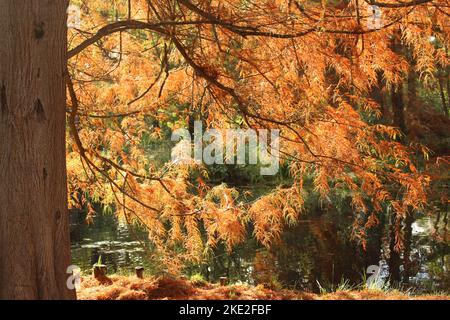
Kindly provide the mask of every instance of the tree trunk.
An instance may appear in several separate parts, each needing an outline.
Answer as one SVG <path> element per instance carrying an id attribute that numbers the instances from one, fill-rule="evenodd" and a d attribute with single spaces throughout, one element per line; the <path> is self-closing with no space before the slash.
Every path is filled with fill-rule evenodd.
<path id="1" fill-rule="evenodd" d="M 389 236 L 390 240 L 389 249 L 389 258 L 388 262 L 390 278 L 390 284 L 396 285 L 401 281 L 400 274 L 400 268 L 401 262 L 399 252 L 395 249 L 396 239 L 396 233 L 398 232 L 398 228 L 399 222 L 394 214 L 391 214 Z"/>
<path id="2" fill-rule="evenodd" d="M 385 227 L 385 222 L 384 216 L 380 214 L 379 217 L 380 220 L 378 225 L 368 230 L 368 238 L 366 250 L 364 258 L 364 262 L 366 267 L 372 265 L 378 265 L 381 259 L 383 242 L 383 235 Z"/>
<path id="3" fill-rule="evenodd" d="M 408 213 L 405 219 L 404 234 L 404 240 L 403 263 L 404 268 L 403 275 L 403 280 L 404 284 L 409 282 L 409 278 L 411 275 L 411 263 L 412 265 L 411 257 L 412 235 L 412 225 L 414 222 L 414 216 L 413 212 L 408 212 Z"/>
<path id="4" fill-rule="evenodd" d="M 66 283 L 68 276 L 66 271 L 71 262 L 67 202 L 65 152 L 65 76 L 67 35 L 66 16 L 68 0 L 0 0 L 0 205 L 0 299 L 75 299 L 75 292 L 68 289 Z"/>
<path id="5" fill-rule="evenodd" d="M 443 109 L 446 115 L 449 116 L 449 108 L 447 105 L 444 88 L 444 80 L 445 74 L 438 72 L 437 78 L 438 77 L 439 90 L 441 99 L 441 104 L 442 102 Z M 450 101 L 449 102 L 450 104 Z"/>
<path id="6" fill-rule="evenodd" d="M 417 109 L 418 105 L 418 100 L 417 79 L 417 75 L 415 71 L 413 69 L 411 66 L 408 75 L 408 106 L 407 108 L 409 112 L 413 112 L 412 111 Z"/>
<path id="7" fill-rule="evenodd" d="M 385 84 L 382 78 L 382 74 L 381 72 L 377 72 L 377 84 L 372 87 L 370 93 L 370 97 L 380 105 L 381 115 L 381 121 L 386 124 L 390 123 L 390 118 L 388 106 L 384 97 L 385 93 Z"/>
<path id="8" fill-rule="evenodd" d="M 392 98 L 393 118 L 393 124 L 394 126 L 399 128 L 402 132 L 406 134 L 407 130 L 405 120 L 405 106 L 403 98 L 403 85 L 401 84 L 396 87 L 392 85 L 392 93 L 391 100 Z"/>
<path id="9" fill-rule="evenodd" d="M 405 120 L 405 102 L 403 96 L 403 83 L 399 83 L 398 85 L 391 85 L 391 96 L 393 119 L 393 125 L 401 130 L 405 134 L 407 134 L 407 130 Z M 401 38 L 400 30 L 397 30 L 391 44 L 392 50 L 397 54 L 402 55 L 402 50 L 400 38 Z"/>
<path id="10" fill-rule="evenodd" d="M 447 92 L 447 96 L 449 97 L 449 101 L 450 99 L 450 71 L 447 71 L 447 79 L 446 84 Z M 446 114 L 447 112 L 447 116 L 450 116 L 450 111 L 447 107 Z M 450 70 L 450 67 L 447 67 L 447 70 Z M 448 102 L 450 103 L 450 101 Z"/>
<path id="11" fill-rule="evenodd" d="M 445 71 L 446 84 L 447 96 L 449 100 L 449 105 L 450 103 L 450 67 L 448 64 Z M 450 109 L 449 111 L 450 106 L 449 107 L 446 111 L 447 116 L 450 116 Z M 445 50 L 447 58 L 448 56 L 448 48 L 446 46 Z"/>

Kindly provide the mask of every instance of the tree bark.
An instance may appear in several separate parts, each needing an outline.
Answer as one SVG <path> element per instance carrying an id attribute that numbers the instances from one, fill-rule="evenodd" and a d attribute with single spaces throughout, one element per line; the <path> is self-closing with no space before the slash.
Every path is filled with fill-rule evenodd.
<path id="1" fill-rule="evenodd" d="M 396 234 L 398 231 L 398 227 L 399 221 L 397 221 L 395 215 L 391 214 L 389 236 L 390 240 L 389 247 L 389 258 L 388 262 L 390 278 L 390 284 L 396 285 L 401 281 L 400 273 L 400 269 L 401 261 L 399 252 L 395 248 L 396 240 Z"/>
<path id="2" fill-rule="evenodd" d="M 450 67 L 448 64 L 445 71 L 446 84 L 447 96 L 450 104 Z M 447 108 L 446 113 L 447 116 L 450 116 L 450 109 L 449 111 L 450 105 L 449 108 Z M 448 56 L 448 48 L 446 46 L 445 50 L 447 58 Z"/>
<path id="3" fill-rule="evenodd" d="M 438 76 L 437 74 L 438 80 L 439 89 L 441 100 L 441 104 L 442 102 L 443 109 L 446 115 L 448 116 L 450 115 L 449 110 L 449 106 L 448 108 L 447 103 L 445 95 L 444 84 L 444 80 L 445 74 L 438 72 Z M 449 102 L 450 104 L 450 101 Z"/>
<path id="4" fill-rule="evenodd" d="M 405 219 L 404 234 L 404 239 L 403 262 L 403 268 L 404 266 L 403 275 L 403 280 L 404 284 L 409 282 L 409 278 L 411 275 L 411 263 L 412 265 L 411 257 L 412 235 L 412 225 L 414 222 L 414 216 L 413 212 L 408 212 L 408 213 Z"/>
<path id="5" fill-rule="evenodd" d="M 370 93 L 370 97 L 380 105 L 381 115 L 381 121 L 386 124 L 390 123 L 390 118 L 388 106 L 384 97 L 385 95 L 385 84 L 382 78 L 382 74 L 381 72 L 377 72 L 377 84 L 372 87 Z"/>
<path id="6" fill-rule="evenodd" d="M 405 106 L 403 98 L 403 85 L 401 84 L 396 87 L 392 85 L 392 93 L 391 100 L 392 98 L 393 118 L 393 124 L 394 126 L 399 128 L 402 132 L 406 134 L 407 130 L 405 120 Z"/>
<path id="7" fill-rule="evenodd" d="M 66 12 L 68 0 L 0 0 L 0 196 L 0 299 L 75 299 L 75 292 L 67 288 L 67 267 L 71 264 L 67 201 L 65 151 L 65 75 L 67 44 Z"/>
<path id="8" fill-rule="evenodd" d="M 417 79 L 417 74 L 416 74 L 411 65 L 408 75 L 408 106 L 407 108 L 409 112 L 411 112 L 416 109 L 417 109 L 418 105 L 418 100 Z"/>
<path id="9" fill-rule="evenodd" d="M 393 125 L 401 130 L 405 134 L 407 134 L 407 129 L 405 119 L 405 102 L 403 96 L 403 83 L 399 83 L 398 85 L 391 85 L 391 96 L 393 119 Z M 397 30 L 395 35 L 392 40 L 391 47 L 394 52 L 400 55 L 402 55 L 403 52 L 400 39 L 401 37 L 400 30 Z"/>

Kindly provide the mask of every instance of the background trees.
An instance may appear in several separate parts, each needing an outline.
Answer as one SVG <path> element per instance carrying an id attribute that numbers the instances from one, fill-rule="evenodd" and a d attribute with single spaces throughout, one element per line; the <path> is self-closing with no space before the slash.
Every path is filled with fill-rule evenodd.
<path id="1" fill-rule="evenodd" d="M 383 11 L 382 27 L 378 30 L 367 27 L 369 2 L 264 1 L 260 3 L 233 1 L 200 1 L 151 1 L 77 2 L 83 11 L 83 27 L 70 33 L 69 57 L 71 104 L 71 137 L 69 141 L 70 185 L 73 193 L 81 187 L 106 205 L 115 205 L 128 220 L 136 219 L 148 227 L 156 247 L 163 252 L 182 244 L 187 259 L 197 259 L 207 247 L 223 240 L 230 246 L 241 241 L 248 222 L 252 222 L 256 238 L 267 247 L 279 239 L 283 225 L 298 219 L 304 200 L 303 180 L 306 175 L 312 175 L 315 189 L 325 202 L 335 190 L 346 190 L 354 212 L 353 237 L 365 247 L 367 229 L 378 224 L 380 214 L 388 209 L 391 223 L 391 251 L 401 251 L 409 232 L 403 223 L 410 225 L 412 212 L 425 209 L 427 187 L 431 181 L 411 155 L 421 153 L 428 155 L 429 150 L 406 137 L 410 127 L 409 115 L 416 102 L 419 80 L 428 91 L 440 78 L 435 76 L 447 65 L 448 30 L 445 4 L 441 1 L 425 1 L 406 3 L 390 1 L 376 3 Z M 222 186 L 211 186 L 201 171 L 197 182 L 188 179 L 192 171 L 171 166 L 160 169 L 151 159 L 142 141 L 163 136 L 166 123 L 171 123 L 169 130 L 181 126 L 189 126 L 193 119 L 203 120 L 210 127 L 278 128 L 282 130 L 282 155 L 289 172 L 289 184 L 249 203 L 240 203 L 234 191 Z"/>
<path id="2" fill-rule="evenodd" d="M 222 242 L 229 249 L 245 239 L 246 231 L 251 230 L 259 242 L 268 247 L 279 241 L 284 226 L 297 222 L 307 200 L 306 177 L 312 181 L 310 188 L 327 204 L 339 192 L 344 195 L 353 212 L 352 238 L 366 249 L 368 230 L 388 220 L 390 232 L 391 272 L 396 274 L 402 249 L 408 255 L 407 245 L 413 213 L 425 210 L 430 178 L 423 169 L 430 150 L 414 138 L 431 131 L 446 137 L 448 89 L 448 14 L 445 0 L 395 1 L 248 1 L 143 0 L 71 1 L 81 8 L 81 25 L 71 29 L 68 36 L 67 118 L 68 122 L 67 158 L 70 205 L 84 206 L 93 214 L 91 201 L 112 207 L 127 221 L 136 221 L 148 228 L 151 241 L 169 268 L 176 271 L 184 261 L 200 261 L 206 250 Z M 6 0 L 2 3 L 5 28 L 18 25 L 18 36 L 3 35 L 8 46 L 1 55 L 8 57 L 1 65 L 2 110 L 18 110 L 11 117 L 35 117 L 22 127 L 13 126 L 1 116 L 5 155 L 15 155 L 12 145 L 24 148 L 33 140 L 32 149 L 24 149 L 22 158 L 1 158 L 2 173 L 11 184 L 2 184 L 3 197 L 12 198 L 10 186 L 18 186 L 17 201 L 3 201 L 2 214 L 5 222 L 13 212 L 22 212 L 27 223 L 18 225 L 28 229 L 30 206 L 34 203 L 44 206 L 30 228 L 52 228 L 41 233 L 45 262 L 36 262 L 38 272 L 52 261 L 53 243 L 63 246 L 58 263 L 66 262 L 68 248 L 65 229 L 64 198 L 57 195 L 64 189 L 62 157 L 62 113 L 47 111 L 48 104 L 57 106 L 64 102 L 61 96 L 62 66 L 63 4 L 50 3 L 48 8 L 35 2 L 22 11 Z M 207 128 L 275 128 L 281 130 L 284 175 L 271 181 L 284 183 L 256 199 L 245 201 L 234 188 L 209 180 L 211 168 L 173 166 L 149 152 L 151 144 L 161 143 L 174 128 L 190 126 L 194 120 L 202 120 Z M 12 229 L 5 223 L 1 249 L 19 244 L 32 251 L 33 232 L 25 232 L 29 239 L 21 243 L 9 234 Z M 376 4 L 384 11 L 380 29 L 368 28 L 368 4 Z M 48 202 L 39 200 L 47 192 L 45 181 L 52 178 L 53 196 Z M 438 119 L 445 129 L 429 129 L 424 119 Z M 14 79 L 17 91 L 9 86 L 18 71 L 25 84 Z M 28 290 L 31 296 L 47 297 L 45 291 Z M 26 177 L 31 170 L 39 183 L 30 184 Z M 41 222 L 52 221 L 54 212 L 59 212 L 56 225 Z M 437 146 L 440 155 L 448 154 L 446 146 Z M 50 238 L 60 234 L 63 240 L 50 242 Z M 21 87 L 31 91 L 23 100 Z M 18 67 L 12 70 L 9 62 L 16 59 Z M 42 276 L 53 278 L 54 273 L 45 271 Z M 50 55 L 56 56 L 56 64 L 49 61 Z M 34 69 L 34 60 L 43 67 Z M 56 275 L 64 270 L 58 265 Z M 20 200 L 25 195 L 30 202 Z"/>

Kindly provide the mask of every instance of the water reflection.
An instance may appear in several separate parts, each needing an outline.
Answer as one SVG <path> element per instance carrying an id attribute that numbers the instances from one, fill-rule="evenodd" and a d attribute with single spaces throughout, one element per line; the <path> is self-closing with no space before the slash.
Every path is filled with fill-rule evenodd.
<path id="1" fill-rule="evenodd" d="M 284 233 L 282 242 L 268 250 L 258 245 L 253 239 L 249 239 L 245 244 L 238 246 L 230 253 L 220 246 L 212 251 L 205 264 L 187 266 L 185 273 L 189 276 L 199 273 L 208 281 L 217 282 L 221 276 L 226 276 L 232 281 L 240 281 L 252 284 L 264 284 L 270 287 L 283 287 L 318 292 L 322 287 L 332 291 L 345 281 L 350 285 L 361 284 L 364 278 L 364 271 L 371 265 L 379 265 L 382 269 L 382 276 L 388 277 L 387 263 L 388 245 L 381 229 L 369 231 L 366 250 L 350 239 L 351 225 L 351 215 L 339 215 L 316 212 L 305 216 L 297 225 L 287 229 Z M 101 257 L 102 262 L 108 266 L 108 272 L 119 272 L 132 269 L 139 264 L 145 266 L 147 273 L 156 273 L 159 266 L 153 264 L 150 255 L 136 238 L 145 239 L 146 235 L 144 230 L 133 228 L 133 234 L 127 224 L 118 220 L 114 215 L 97 215 L 92 225 L 85 224 L 83 213 L 72 213 L 71 222 L 72 256 L 73 262 L 87 272 Z M 450 290 L 449 270 L 450 264 L 448 238 L 443 241 L 431 236 L 434 226 L 430 218 L 422 218 L 413 223 L 410 275 L 408 286 L 423 292 Z"/>
<path id="2" fill-rule="evenodd" d="M 93 264 L 97 263 L 101 257 L 102 263 L 106 264 L 108 268 L 108 272 L 120 272 L 130 270 L 139 265 L 145 266 L 147 270 L 153 270 L 154 266 L 150 262 L 148 255 L 141 244 L 130 232 L 129 226 L 124 222 L 118 220 L 114 215 L 108 214 L 101 214 L 94 217 L 94 223 L 89 225 L 84 222 L 85 216 L 82 212 L 71 211 L 71 247 L 73 264 L 78 265 L 82 270 L 87 271 L 91 269 Z M 145 231 L 134 228 L 134 233 L 141 239 L 146 237 Z"/>

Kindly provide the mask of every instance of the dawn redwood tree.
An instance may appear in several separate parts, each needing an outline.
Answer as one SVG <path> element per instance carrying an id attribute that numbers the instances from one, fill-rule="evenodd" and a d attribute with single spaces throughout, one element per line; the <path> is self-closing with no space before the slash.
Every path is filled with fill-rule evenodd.
<path id="1" fill-rule="evenodd" d="M 0 0 L 0 112 L 0 299 L 66 299 L 75 298 L 75 292 L 68 290 L 66 269 L 70 264 L 70 244 L 68 226 L 65 151 L 65 79 L 67 35 L 66 12 L 68 0 Z"/>
<path id="2" fill-rule="evenodd" d="M 66 268 L 70 263 L 67 224 L 65 155 L 72 206 L 86 205 L 92 217 L 91 198 L 115 210 L 120 217 L 143 224 L 149 232 L 149 237 L 169 271 L 180 270 L 183 261 L 200 262 L 206 251 L 223 242 L 229 249 L 246 239 L 246 226 L 252 221 L 256 239 L 266 247 L 280 240 L 283 226 L 297 221 L 304 207 L 304 176 L 313 176 L 314 190 L 327 202 L 337 189 L 349 194 L 354 214 L 352 237 L 365 247 L 366 231 L 379 223 L 379 216 L 387 206 L 396 225 L 393 246 L 399 253 L 404 243 L 401 222 L 409 210 L 423 210 L 429 178 L 417 169 L 410 156 L 413 149 L 399 143 L 397 129 L 366 120 L 379 116 L 379 103 L 366 95 L 380 79 L 386 88 L 399 86 L 410 66 L 402 55 L 388 46 L 393 34 L 400 28 L 402 45 L 411 49 L 417 61 L 415 68 L 425 81 L 436 70 L 436 64 L 447 66 L 448 31 L 444 0 L 422 0 L 402 2 L 387 0 L 374 3 L 383 8 L 383 26 L 378 30 L 368 28 L 366 12 L 371 1 L 345 1 L 338 5 L 329 5 L 323 1 L 295 1 L 273 0 L 243 4 L 243 0 L 160 0 L 74 1 L 81 9 L 81 26 L 69 31 L 69 50 L 66 55 L 65 1 L 0 0 L 1 55 L 0 78 L 0 298 L 70 298 L 74 296 L 65 288 Z M 289 165 L 292 184 L 287 188 L 278 188 L 252 202 L 241 203 L 237 191 L 224 185 L 208 186 L 200 178 L 195 193 L 189 180 L 190 167 L 168 164 L 162 168 L 152 163 L 142 140 L 146 137 L 161 137 L 161 128 L 148 123 L 166 123 L 174 105 L 189 105 L 206 122 L 204 127 L 280 129 L 282 161 Z M 64 84 L 69 95 L 67 108 L 70 133 L 66 153 L 64 143 L 66 106 Z M 431 36 L 441 45 L 434 47 L 430 42 Z M 330 73 L 339 80 L 330 85 Z M 176 116 L 187 118 L 181 110 Z M 184 126 L 180 121 L 173 128 Z"/>
<path id="3" fill-rule="evenodd" d="M 306 198 L 305 177 L 312 177 L 314 188 L 325 204 L 339 191 L 343 191 L 351 201 L 354 220 L 351 237 L 365 248 L 368 229 L 379 226 L 382 213 L 388 210 L 392 223 L 392 251 L 401 252 L 406 239 L 402 224 L 409 212 L 424 210 L 430 178 L 416 166 L 411 155 L 421 153 L 427 158 L 427 149 L 421 146 L 405 146 L 399 136 L 403 121 L 393 121 L 396 129 L 376 118 L 389 114 L 386 94 L 391 87 L 399 93 L 409 69 L 413 68 L 422 82 L 429 81 L 438 66 L 447 66 L 448 31 L 444 0 L 423 0 L 400 2 L 396 0 L 370 1 L 350 1 L 268 0 L 253 2 L 238 0 L 110 0 L 72 1 L 80 7 L 81 24 L 68 33 L 68 121 L 70 133 L 67 143 L 68 185 L 70 206 L 88 208 L 88 222 L 95 213 L 91 203 L 93 198 L 107 208 L 114 208 L 119 218 L 144 225 L 162 263 L 171 273 L 182 270 L 184 262 L 200 262 L 210 249 L 222 242 L 229 249 L 246 239 L 247 225 L 252 222 L 255 238 L 266 248 L 281 240 L 283 227 L 299 220 Z M 279 129 L 281 161 L 288 166 L 292 183 L 287 187 L 279 187 L 253 201 L 241 201 L 238 191 L 223 184 L 210 186 L 203 166 L 179 166 L 169 161 L 162 166 L 153 161 L 145 142 L 151 138 L 165 143 L 164 128 L 192 128 L 192 120 L 202 120 L 204 128 Z M 383 11 L 382 27 L 374 29 L 367 14 L 370 4 L 377 4 Z M 401 95 L 390 97 L 398 109 L 404 107 Z M 200 176 L 193 186 L 189 178 L 194 171 Z"/>

